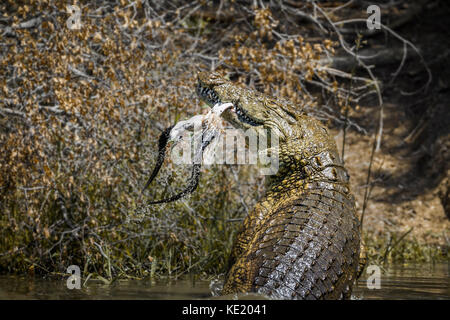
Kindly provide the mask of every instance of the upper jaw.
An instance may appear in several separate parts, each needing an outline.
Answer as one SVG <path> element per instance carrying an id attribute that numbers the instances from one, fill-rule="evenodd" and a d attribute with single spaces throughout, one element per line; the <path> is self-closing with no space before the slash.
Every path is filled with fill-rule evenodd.
<path id="1" fill-rule="evenodd" d="M 221 103 L 220 99 L 217 94 L 214 90 L 206 86 L 202 86 L 200 83 L 197 85 L 196 92 L 197 90 L 197 95 L 211 107 L 219 103 Z"/>

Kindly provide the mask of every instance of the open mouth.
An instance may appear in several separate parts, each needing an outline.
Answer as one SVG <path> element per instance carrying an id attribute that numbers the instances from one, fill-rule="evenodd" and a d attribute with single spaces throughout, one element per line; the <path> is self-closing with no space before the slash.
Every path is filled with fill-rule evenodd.
<path id="1" fill-rule="evenodd" d="M 206 86 L 202 86 L 201 84 L 198 84 L 196 89 L 199 97 L 212 107 L 217 104 L 221 104 L 222 103 L 216 92 L 212 89 Z M 236 114 L 239 121 L 247 124 L 253 126 L 259 126 L 263 124 L 263 122 L 248 115 L 243 109 L 239 107 L 238 103 L 233 103 L 234 107 L 232 110 Z"/>

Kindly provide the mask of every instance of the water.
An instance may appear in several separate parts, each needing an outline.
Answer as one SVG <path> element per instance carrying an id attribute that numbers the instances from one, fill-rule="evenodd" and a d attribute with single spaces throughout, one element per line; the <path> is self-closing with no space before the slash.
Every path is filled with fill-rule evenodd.
<path id="1" fill-rule="evenodd" d="M 368 274 L 366 273 L 359 279 L 357 285 L 352 292 L 355 299 L 443 299 L 450 300 L 450 262 L 432 265 L 428 264 L 422 265 L 395 265 L 382 271 L 381 278 L 380 289 L 373 289 L 371 290 L 367 288 L 367 282 Z"/>
<path id="2" fill-rule="evenodd" d="M 93 280 L 80 290 L 75 289 L 69 290 L 66 285 L 66 280 L 52 280 L 36 278 L 28 278 L 9 276 L 0 276 L 0 299 L 128 299 L 132 300 L 141 299 L 211 299 L 210 281 L 198 281 L 182 280 L 159 282 L 141 281 L 135 280 L 117 281 L 109 286 Z M 362 275 L 354 289 L 353 294 L 353 299 L 450 299 L 450 263 L 445 263 L 430 265 L 394 265 L 382 270 L 381 276 L 380 289 L 368 290 L 367 285 L 367 274 Z M 256 296 L 242 296 L 243 299 L 264 298 Z"/>

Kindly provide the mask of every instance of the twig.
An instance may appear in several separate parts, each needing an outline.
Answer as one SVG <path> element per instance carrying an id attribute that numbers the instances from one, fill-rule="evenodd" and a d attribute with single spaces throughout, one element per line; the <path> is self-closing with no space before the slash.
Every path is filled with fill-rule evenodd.
<path id="1" fill-rule="evenodd" d="M 26 114 L 22 112 L 8 108 L 0 108 L 0 113 L 4 115 L 6 114 L 7 115 L 18 116 L 24 118 L 26 118 Z"/>
<path id="2" fill-rule="evenodd" d="M 353 52 L 347 45 L 342 35 L 339 31 L 337 27 L 336 28 L 337 23 L 333 23 L 326 13 L 318 6 L 316 5 L 315 1 L 312 1 L 313 6 L 322 14 L 332 27 L 335 31 L 338 37 L 340 43 L 342 47 L 347 53 L 356 58 L 358 62 L 367 72 L 372 80 L 376 90 L 380 108 L 379 124 L 378 129 L 379 127 L 376 148 L 376 152 L 380 149 L 382 133 L 383 129 L 383 120 L 384 110 L 383 101 L 379 84 L 370 67 L 365 64 L 361 59 L 361 56 Z"/>
<path id="3" fill-rule="evenodd" d="M 371 177 L 371 170 L 374 156 L 376 149 L 376 140 L 375 138 L 373 145 L 371 153 L 371 156 L 368 170 L 366 182 L 366 186 L 365 190 L 363 203 L 362 212 L 360 220 L 360 231 L 361 229 L 362 231 L 365 212 L 369 198 L 369 185 Z"/>
<path id="4" fill-rule="evenodd" d="M 402 235 L 392 246 L 390 245 L 391 241 L 392 237 L 386 249 L 383 259 L 383 263 L 385 263 L 388 255 L 404 238 L 415 228 L 413 227 L 412 227 Z"/>
<path id="5" fill-rule="evenodd" d="M 420 59 L 422 64 L 424 67 L 428 75 L 428 80 L 426 84 L 421 88 L 419 89 L 424 89 L 426 90 L 430 84 L 432 80 L 432 76 L 431 71 L 428 66 L 419 50 L 413 43 L 409 41 L 404 38 L 387 26 L 381 23 L 378 24 L 396 38 L 403 42 L 405 44 L 409 46 L 416 52 Z M 346 23 L 359 22 L 366 22 L 366 20 L 364 19 L 348 19 L 350 20 L 345 20 L 333 23 L 334 26 Z M 403 58 L 402 61 L 403 63 Z"/>

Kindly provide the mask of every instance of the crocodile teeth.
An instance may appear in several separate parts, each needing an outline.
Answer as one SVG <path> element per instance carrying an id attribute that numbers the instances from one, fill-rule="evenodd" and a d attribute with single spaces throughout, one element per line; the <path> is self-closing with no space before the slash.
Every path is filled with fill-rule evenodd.
<path id="1" fill-rule="evenodd" d="M 217 94 L 214 90 L 207 87 L 201 86 L 200 83 L 197 87 L 197 94 L 204 100 L 208 103 L 213 106 L 221 103 L 220 99 Z M 233 110 L 237 115 L 239 120 L 252 126 L 257 126 L 262 124 L 261 122 L 251 118 L 241 109 L 237 106 L 236 105 L 233 109 Z"/>
<path id="2" fill-rule="evenodd" d="M 214 105 L 221 102 L 217 94 L 214 90 L 207 87 L 204 87 L 199 84 L 197 87 L 197 94 L 203 99 L 209 103 L 209 104 Z"/>
<path id="3" fill-rule="evenodd" d="M 260 122 L 253 119 L 246 115 L 244 111 L 237 106 L 235 107 L 235 111 L 240 121 L 248 124 L 252 126 L 257 126 L 262 124 Z"/>

